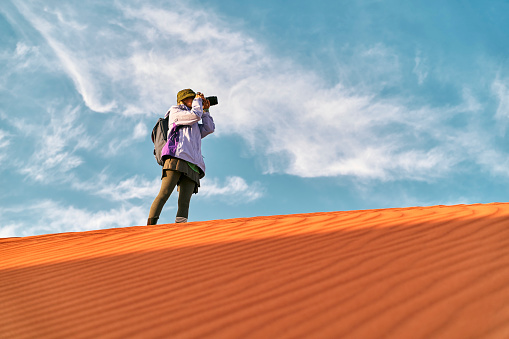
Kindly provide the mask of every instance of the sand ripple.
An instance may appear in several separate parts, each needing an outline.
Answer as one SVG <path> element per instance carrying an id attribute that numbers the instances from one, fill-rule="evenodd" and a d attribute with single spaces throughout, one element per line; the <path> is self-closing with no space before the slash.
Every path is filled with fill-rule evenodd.
<path id="1" fill-rule="evenodd" d="M 441 206 L 307 214 L 198 222 L 185 225 L 166 225 L 124 228 L 19 238 L 0 239 L 0 338 L 86 338 L 95 337 L 256 338 L 509 338 L 509 204 Z"/>

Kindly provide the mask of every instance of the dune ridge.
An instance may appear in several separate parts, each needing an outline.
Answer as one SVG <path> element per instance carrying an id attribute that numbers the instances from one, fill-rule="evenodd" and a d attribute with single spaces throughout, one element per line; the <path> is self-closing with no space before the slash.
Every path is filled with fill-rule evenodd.
<path id="1" fill-rule="evenodd" d="M 83 232 L 0 239 L 0 338 L 87 337 L 268 338 L 312 337 L 324 338 L 509 338 L 509 203 L 402 208 L 273 216 L 150 226 L 140 226 Z"/>

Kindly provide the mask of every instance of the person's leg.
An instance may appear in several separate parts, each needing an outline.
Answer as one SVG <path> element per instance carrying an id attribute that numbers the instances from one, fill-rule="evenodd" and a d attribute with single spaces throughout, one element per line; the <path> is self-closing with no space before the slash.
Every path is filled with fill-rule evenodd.
<path id="1" fill-rule="evenodd" d="M 149 214 L 149 218 L 147 224 L 155 225 L 164 205 L 170 196 L 174 189 L 180 177 L 181 173 L 177 171 L 170 170 L 166 170 L 161 183 L 161 187 L 159 192 L 152 204 L 150 210 Z"/>
<path id="2" fill-rule="evenodd" d="M 183 175 L 180 182 L 179 186 L 178 209 L 175 222 L 178 223 L 182 223 L 187 222 L 190 202 L 192 194 L 194 193 L 196 183 L 190 179 Z"/>

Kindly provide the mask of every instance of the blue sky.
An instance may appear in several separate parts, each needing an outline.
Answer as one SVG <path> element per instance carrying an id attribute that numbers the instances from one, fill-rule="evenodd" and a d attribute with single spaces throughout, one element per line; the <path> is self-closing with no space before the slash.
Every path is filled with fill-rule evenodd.
<path id="1" fill-rule="evenodd" d="M 353 1 L 149 1 L 6 1 L 0 5 L 0 236 L 5 237 L 143 225 L 160 184 L 160 167 L 153 158 L 150 134 L 153 125 L 175 101 L 176 91 L 189 87 L 219 97 L 220 104 L 210 111 L 216 122 L 216 132 L 202 141 L 207 171 L 199 194 L 191 198 L 190 221 L 282 214 L 467 203 L 505 202 L 509 186 L 509 149 L 507 132 L 509 120 L 509 4 L 505 1 Z M 172 223 L 176 212 L 176 193 L 165 206 L 159 222 Z"/>

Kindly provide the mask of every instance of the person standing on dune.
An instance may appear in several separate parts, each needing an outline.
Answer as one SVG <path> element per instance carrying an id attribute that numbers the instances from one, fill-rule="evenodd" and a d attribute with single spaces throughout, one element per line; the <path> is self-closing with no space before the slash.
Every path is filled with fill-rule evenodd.
<path id="1" fill-rule="evenodd" d="M 165 116 L 169 118 L 168 123 L 169 129 L 167 141 L 161 152 L 164 163 L 162 171 L 162 179 L 160 191 L 151 205 L 147 225 L 156 225 L 164 205 L 176 186 L 178 186 L 178 208 L 175 223 L 187 223 L 190 201 L 193 193 L 198 193 L 199 181 L 205 176 L 205 166 L 201 150 L 201 139 L 215 131 L 215 124 L 209 112 L 210 103 L 202 93 L 187 89 L 177 92 L 177 105 L 171 107 Z"/>

